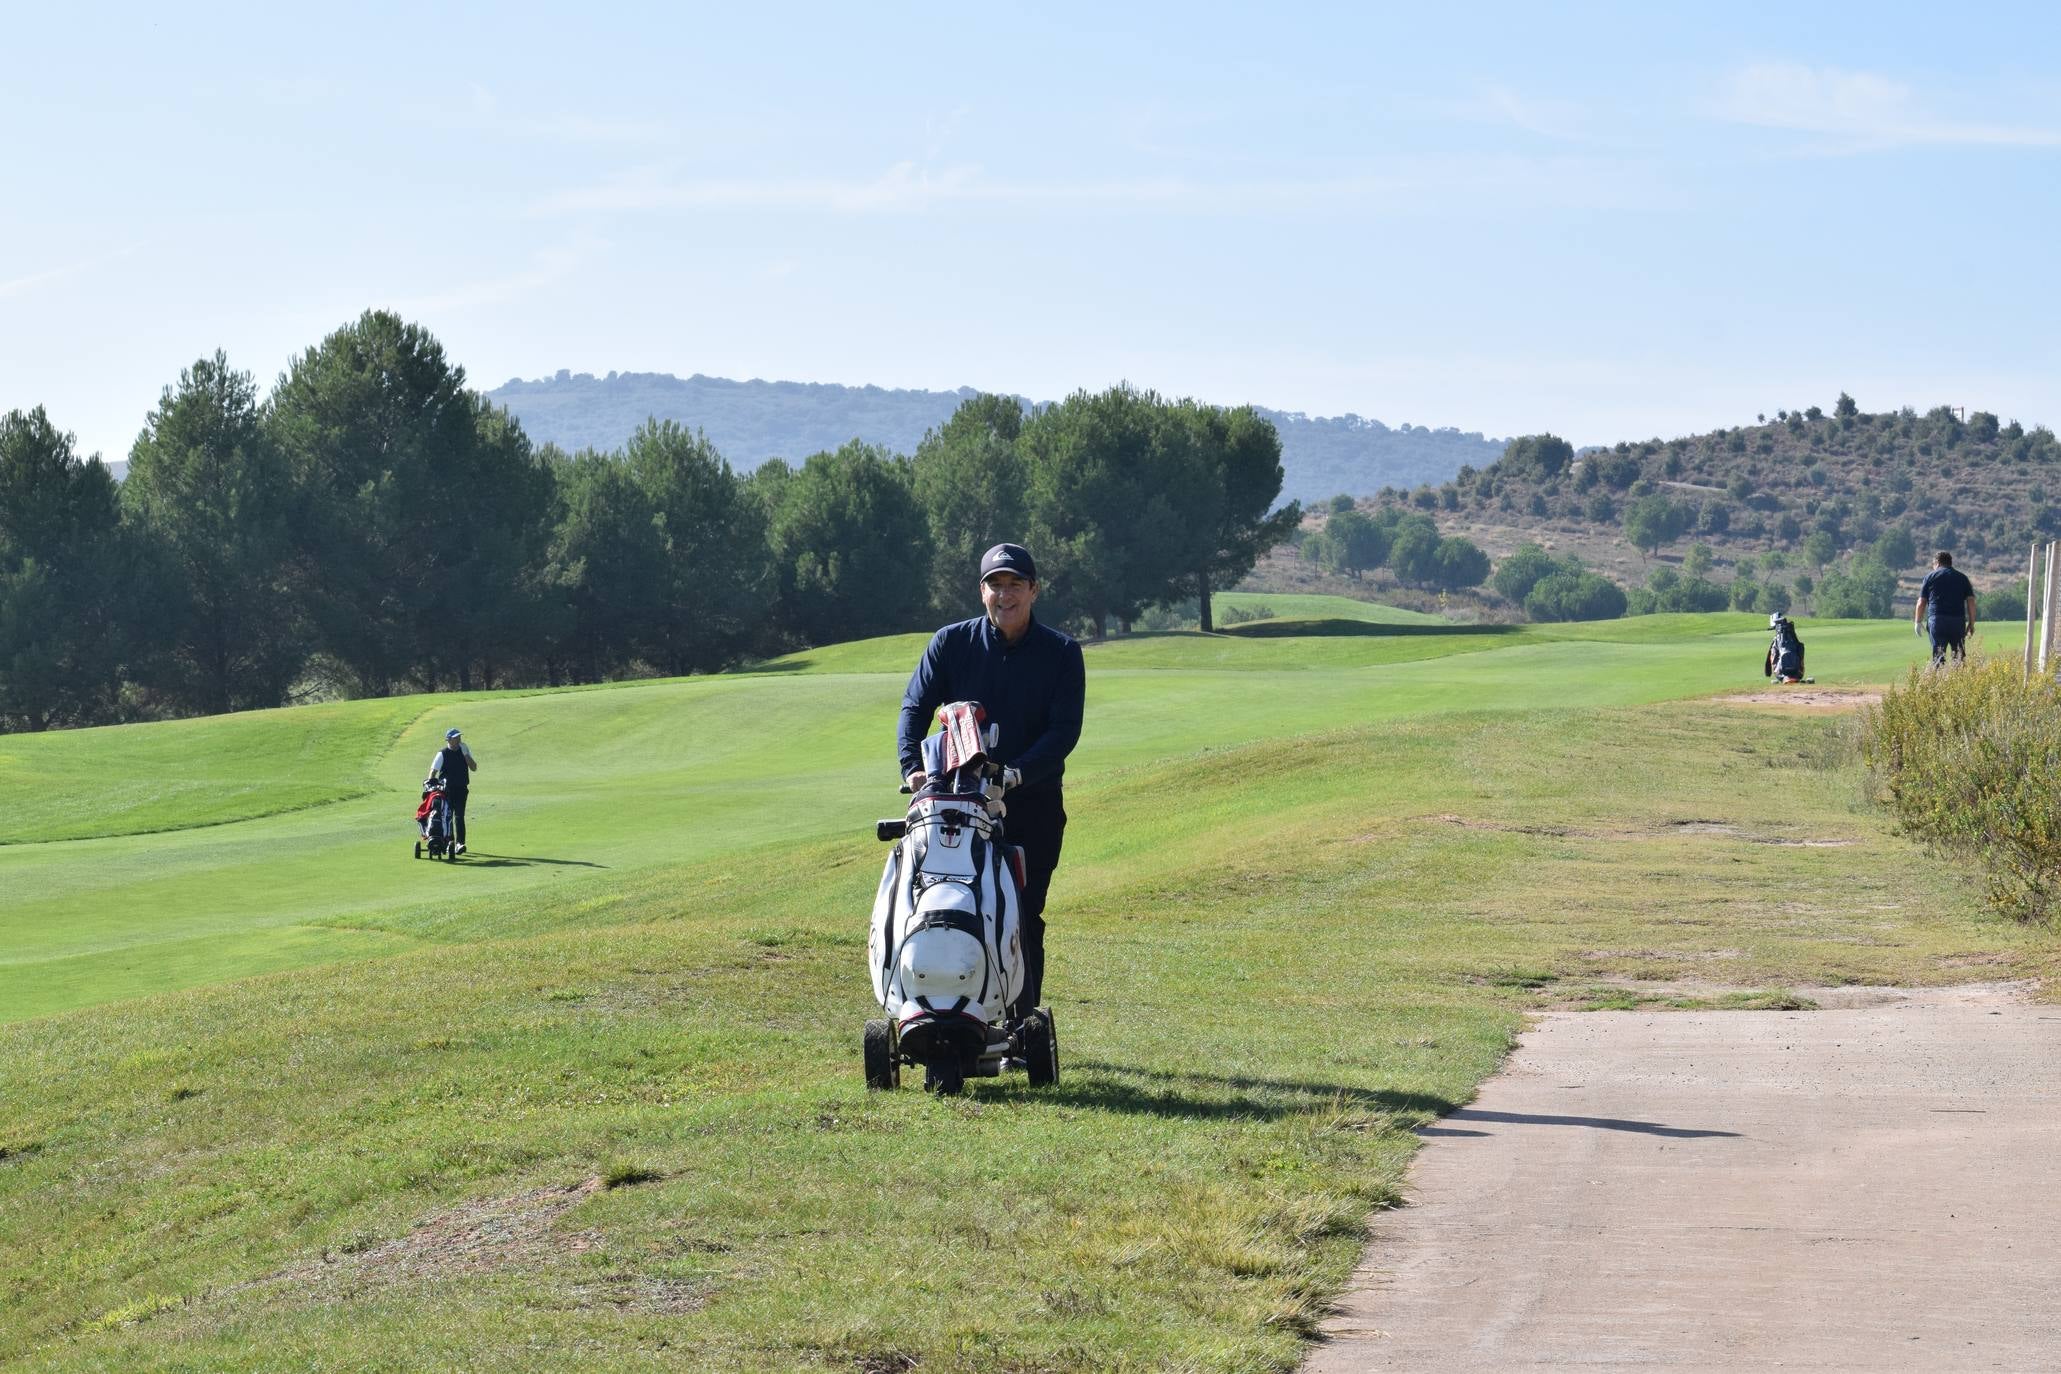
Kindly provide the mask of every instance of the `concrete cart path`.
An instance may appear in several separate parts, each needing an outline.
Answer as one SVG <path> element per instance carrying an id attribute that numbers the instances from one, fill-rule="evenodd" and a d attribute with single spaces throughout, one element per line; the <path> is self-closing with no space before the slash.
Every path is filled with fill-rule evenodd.
<path id="1" fill-rule="evenodd" d="M 1367 1253 L 1304 1374 L 1374 1370 L 1507 1371 L 1638 1365 L 1673 1370 L 2061 1370 L 2061 1007 L 2033 1003 L 2023 987 L 1986 985 L 1929 992 L 1874 990 L 1878 1004 L 1802 1012 L 1553 1013 L 1543 1017 L 1475 1103 L 1426 1128 L 1404 1208 L 1377 1217 Z"/>

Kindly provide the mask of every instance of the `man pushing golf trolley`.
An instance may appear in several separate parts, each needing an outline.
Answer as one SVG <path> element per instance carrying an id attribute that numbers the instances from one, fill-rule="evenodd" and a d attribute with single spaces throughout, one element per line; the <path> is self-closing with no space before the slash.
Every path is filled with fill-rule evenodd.
<path id="1" fill-rule="evenodd" d="M 904 693 L 898 748 L 910 805 L 905 818 L 877 822 L 878 838 L 895 842 L 876 895 L 869 946 L 874 992 L 885 1017 L 866 1022 L 864 1061 L 870 1087 L 894 1088 L 903 1064 L 923 1067 L 926 1089 L 948 1094 L 960 1092 L 966 1079 L 1022 1066 L 1036 1086 L 1057 1081 L 1057 1034 L 1050 1007 L 1042 1005 L 1045 898 L 1059 858 L 1066 820 L 1061 786 L 1066 758 L 1079 739 L 1086 690 L 1080 645 L 1031 615 L 1040 586 L 1030 553 L 1017 544 L 989 548 L 980 563 L 983 615 L 947 626 L 933 636 Z M 923 738 L 934 714 L 943 728 Z"/>
<path id="2" fill-rule="evenodd" d="M 1020 1018 L 1008 1014 L 1024 993 L 1025 967 L 1022 933 L 1024 866 L 1022 850 L 1004 841 L 1006 770 L 987 754 L 999 735 L 977 703 L 949 703 L 938 712 L 943 730 L 924 743 L 928 781 L 915 791 L 906 818 L 877 821 L 878 838 L 895 841 L 876 896 L 868 948 L 876 998 L 887 1016 L 865 1023 L 865 1067 L 870 1087 L 897 1087 L 902 1063 L 923 1066 L 926 1090 L 957 1094 L 968 1076 L 996 1076 L 1013 1064 L 1025 1068 L 1034 1087 L 1058 1080 L 1057 1036 L 1050 1008 L 1032 1007 Z"/>

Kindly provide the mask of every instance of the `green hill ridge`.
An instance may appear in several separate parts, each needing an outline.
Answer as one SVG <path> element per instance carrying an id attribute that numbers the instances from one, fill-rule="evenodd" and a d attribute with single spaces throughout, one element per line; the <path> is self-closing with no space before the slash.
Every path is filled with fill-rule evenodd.
<path id="1" fill-rule="evenodd" d="M 485 395 L 509 409 L 534 439 L 574 450 L 615 451 L 650 417 L 701 429 L 731 462 L 747 471 L 776 456 L 796 465 L 816 452 L 832 451 L 855 438 L 910 454 L 926 432 L 941 427 L 961 403 L 979 394 L 969 388 L 941 391 L 760 380 L 739 381 L 696 374 L 687 378 L 655 373 L 612 372 L 603 377 L 561 370 L 548 379 L 512 379 Z M 1355 415 L 1324 417 L 1257 407 L 1280 431 L 1286 477 L 1282 497 L 1310 502 L 1342 491 L 1369 495 L 1383 486 L 1446 481 L 1465 464 L 1492 462 L 1504 445 L 1477 433 L 1404 424 L 1396 427 Z"/>
<path id="2" fill-rule="evenodd" d="M 1660 497 L 1683 509 L 1682 527 L 1669 547 L 1706 542 L 1723 562 L 1773 549 L 1797 553 L 1813 534 L 1823 534 L 1834 557 L 1861 549 L 1894 527 L 1905 530 L 1919 550 L 1955 550 L 1959 564 L 1995 576 L 2022 575 L 2029 543 L 2061 536 L 2061 445 L 2051 430 L 1944 407 L 1868 414 L 1843 395 L 1829 414 L 1814 406 L 1748 425 L 1679 438 L 1624 442 L 1580 453 L 1528 437 L 1491 465 L 1461 470 L 1452 481 L 1386 496 L 1505 530 L 1491 545 L 1508 545 L 1514 537 L 1623 539 L 1625 512 L 1641 499 Z"/>

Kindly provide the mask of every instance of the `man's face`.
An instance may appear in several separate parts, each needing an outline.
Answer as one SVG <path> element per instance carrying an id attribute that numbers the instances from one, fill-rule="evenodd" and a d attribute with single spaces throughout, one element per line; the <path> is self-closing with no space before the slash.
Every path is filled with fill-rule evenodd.
<path id="1" fill-rule="evenodd" d="M 1031 609 L 1037 597 L 1038 585 L 1012 572 L 996 572 L 983 579 L 981 586 L 982 602 L 988 617 L 1005 638 L 1013 640 L 1024 632 L 1030 621 Z"/>

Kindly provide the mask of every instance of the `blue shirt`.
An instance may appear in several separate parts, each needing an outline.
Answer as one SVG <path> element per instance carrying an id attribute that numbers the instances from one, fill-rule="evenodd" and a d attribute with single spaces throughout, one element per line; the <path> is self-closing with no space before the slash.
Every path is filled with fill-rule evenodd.
<path id="1" fill-rule="evenodd" d="M 1034 619 L 1016 643 L 1008 644 L 985 615 L 943 627 L 932 637 L 905 690 L 899 725 L 899 755 L 903 776 L 922 768 L 921 741 L 932 728 L 937 707 L 956 701 L 975 701 L 985 708 L 988 721 L 999 726 L 999 743 L 991 756 L 1022 773 L 1021 787 L 1047 785 L 1056 790 L 1064 771 L 1064 760 L 1079 740 L 1084 710 L 1085 676 L 1082 649 L 1073 638 Z"/>
<path id="2" fill-rule="evenodd" d="M 1921 585 L 1919 596 L 1925 603 L 1928 620 L 1960 621 L 1966 618 L 1966 602 L 1976 594 L 1970 580 L 1956 568 L 1940 567 L 1928 574 Z"/>

